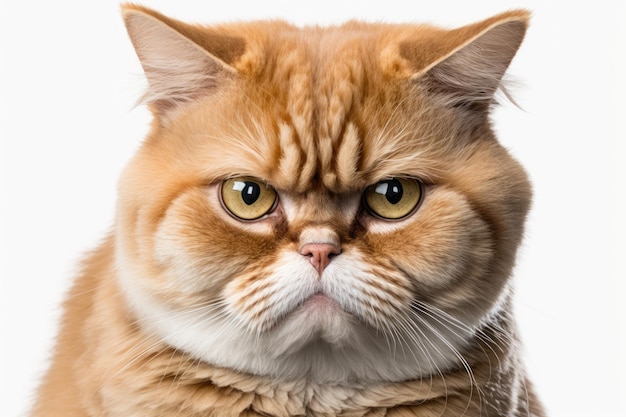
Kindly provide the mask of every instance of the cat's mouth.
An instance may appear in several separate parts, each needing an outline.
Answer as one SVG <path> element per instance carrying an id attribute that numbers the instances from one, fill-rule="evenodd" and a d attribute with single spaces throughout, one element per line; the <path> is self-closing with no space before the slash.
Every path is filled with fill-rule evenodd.
<path id="1" fill-rule="evenodd" d="M 319 323 L 323 323 L 333 319 L 338 320 L 345 320 L 354 324 L 358 323 L 363 326 L 369 327 L 369 325 L 358 313 L 342 303 L 330 294 L 322 290 L 318 290 L 307 298 L 306 298 L 292 310 L 288 315 L 294 316 L 300 319 L 304 317 L 310 324 Z"/>
<path id="2" fill-rule="evenodd" d="M 327 320 L 334 316 L 343 316 L 349 313 L 341 306 L 341 304 L 330 295 L 322 290 L 319 290 L 305 298 L 298 304 L 291 309 L 284 318 L 288 320 L 293 319 L 299 320 L 304 319 L 309 323 L 312 324 Z"/>
<path id="3" fill-rule="evenodd" d="M 315 293 L 308 298 L 300 305 L 299 309 L 312 309 L 310 310 L 321 309 L 330 310 L 341 309 L 340 305 L 331 297 L 324 293 L 320 291 Z"/>

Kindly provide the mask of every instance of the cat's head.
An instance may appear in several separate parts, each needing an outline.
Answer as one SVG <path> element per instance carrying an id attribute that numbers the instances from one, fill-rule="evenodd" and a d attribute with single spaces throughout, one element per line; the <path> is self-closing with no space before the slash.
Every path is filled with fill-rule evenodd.
<path id="1" fill-rule="evenodd" d="M 458 356 L 476 326 L 493 312 L 505 293 L 530 200 L 530 187 L 524 171 L 497 142 L 489 125 L 489 112 L 502 77 L 524 36 L 528 15 L 522 11 L 509 12 L 453 31 L 426 26 L 352 23 L 330 28 L 297 28 L 277 20 L 209 27 L 184 24 L 138 6 L 127 6 L 122 10 L 128 30 L 150 85 L 144 99 L 154 114 L 152 131 L 122 176 L 116 232 L 118 266 L 121 285 L 142 326 L 168 343 L 210 363 L 256 374 L 290 378 L 306 376 L 320 380 L 404 380 L 458 365 Z"/>

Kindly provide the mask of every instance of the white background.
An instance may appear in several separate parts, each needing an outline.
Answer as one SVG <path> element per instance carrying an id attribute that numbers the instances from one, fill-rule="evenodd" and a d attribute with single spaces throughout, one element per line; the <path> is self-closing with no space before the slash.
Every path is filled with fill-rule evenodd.
<path id="1" fill-rule="evenodd" d="M 313 1 L 301 4 L 294 1 L 222 1 L 218 2 L 147 0 L 143 3 L 180 19 L 206 23 L 280 16 L 299 24 L 336 23 L 352 18 L 393 22 L 430 22 L 452 27 L 479 20 L 509 8 L 524 7 L 533 11 L 532 26 L 510 71 L 522 84 L 514 93 L 523 111 L 508 103 L 496 111 L 493 121 L 503 143 L 525 165 L 534 183 L 535 198 L 516 272 L 518 313 L 530 373 L 552 417 L 626 416 L 625 281 L 625 146 L 626 9 L 615 1 L 574 2 L 506 1 L 405 1 L 385 0 L 374 2 Z M 0 416 L 24 416 L 50 351 L 60 311 L 59 305 L 83 252 L 94 247 L 112 223 L 117 176 L 148 130 L 149 116 L 145 108 L 132 108 L 144 85 L 141 68 L 126 36 L 116 1 L 2 1 L 0 8 L 1 127 L 1 259 L 2 355 Z"/>

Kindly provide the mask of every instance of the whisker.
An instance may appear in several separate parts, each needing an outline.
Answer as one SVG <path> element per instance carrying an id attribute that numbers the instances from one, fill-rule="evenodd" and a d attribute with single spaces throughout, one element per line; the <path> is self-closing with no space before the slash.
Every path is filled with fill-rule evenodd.
<path id="1" fill-rule="evenodd" d="M 489 370 L 489 374 L 488 381 L 490 381 L 492 376 L 492 365 L 490 355 L 485 351 L 484 346 L 486 346 L 493 354 L 497 361 L 498 370 L 502 366 L 499 354 L 495 351 L 494 347 L 498 349 L 502 352 L 506 350 L 496 341 L 488 335 L 485 331 L 478 327 L 473 328 L 464 324 L 464 323 L 448 313 L 436 307 L 427 304 L 423 302 L 415 301 L 420 305 L 415 307 L 421 309 L 424 313 L 428 315 L 457 336 L 457 338 L 461 336 L 448 326 L 448 323 L 472 336 L 476 337 L 482 343 L 476 344 L 483 352 L 488 362 Z M 441 321 L 443 319 L 445 323 Z"/>
<path id="2" fill-rule="evenodd" d="M 411 321 L 404 315 L 399 315 L 398 318 L 399 318 L 406 335 L 413 341 L 413 345 L 419 348 L 425 357 L 436 371 L 441 378 L 441 380 L 444 385 L 444 389 L 446 401 L 448 397 L 448 389 L 444 374 L 432 357 L 424 342 L 428 342 L 437 352 L 437 348 L 433 343 L 419 326 L 415 323 Z M 432 392 L 432 384 L 431 384 L 428 395 Z M 432 373 L 431 375 L 431 383 L 432 381 Z M 409 331 L 414 329 L 414 332 Z"/>
<path id="3" fill-rule="evenodd" d="M 435 336 L 442 341 L 459 360 L 461 364 L 470 378 L 470 391 L 467 404 L 463 414 L 468 410 L 471 404 L 471 400 L 475 386 L 479 397 L 479 402 L 483 403 L 484 394 L 475 377 L 473 370 L 467 361 L 454 345 L 444 336 L 430 323 L 426 319 L 415 312 L 413 312 L 414 316 L 423 324 L 430 329 Z"/>

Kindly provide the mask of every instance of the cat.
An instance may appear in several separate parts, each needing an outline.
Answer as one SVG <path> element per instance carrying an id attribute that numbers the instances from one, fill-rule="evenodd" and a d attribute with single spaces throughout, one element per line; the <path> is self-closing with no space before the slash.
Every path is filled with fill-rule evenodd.
<path id="1" fill-rule="evenodd" d="M 337 27 L 295 27 L 281 20 L 206 26 L 186 24 L 138 5 L 124 5 L 121 10 L 129 35 L 147 77 L 148 89 L 143 98 L 154 116 L 148 137 L 121 175 L 115 227 L 84 263 L 82 272 L 69 293 L 51 365 L 42 382 L 31 415 L 35 417 L 138 416 L 484 416 L 541 416 L 545 415 L 524 370 L 512 306 L 511 274 L 531 198 L 531 186 L 524 170 L 497 141 L 490 125 L 490 113 L 503 77 L 525 34 L 530 13 L 519 9 L 453 30 L 426 25 L 349 22 Z"/>

